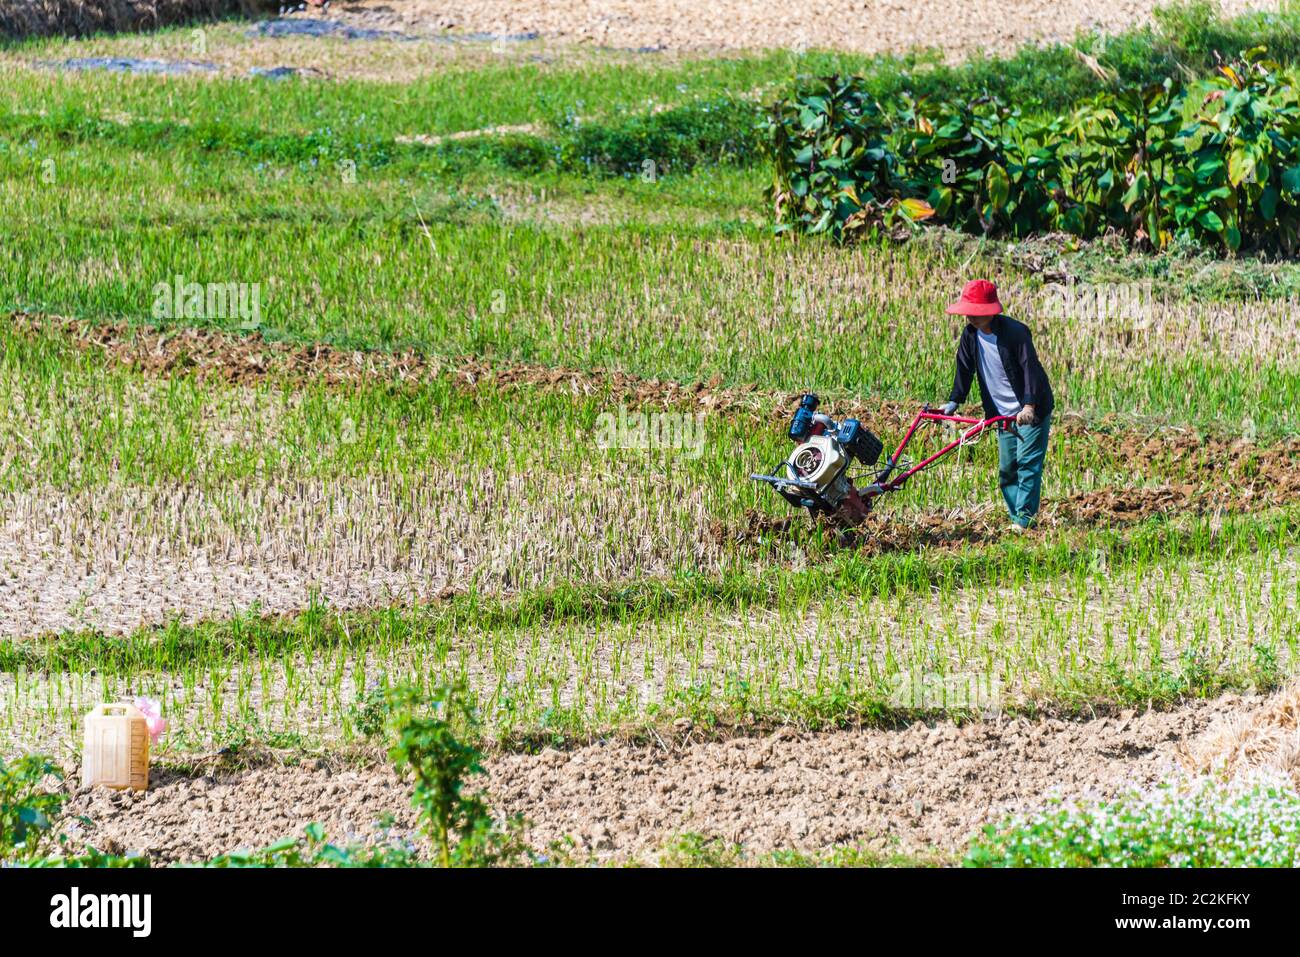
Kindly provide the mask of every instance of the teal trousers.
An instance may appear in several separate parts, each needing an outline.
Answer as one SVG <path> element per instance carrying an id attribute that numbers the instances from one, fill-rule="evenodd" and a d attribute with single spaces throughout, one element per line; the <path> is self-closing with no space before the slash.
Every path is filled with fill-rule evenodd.
<path id="1" fill-rule="evenodd" d="M 1031 526 L 1039 509 L 1042 477 L 1048 442 L 1051 414 L 1033 426 L 1018 426 L 1019 437 L 1007 431 L 999 434 L 999 486 L 1012 520 L 1023 527 Z"/>

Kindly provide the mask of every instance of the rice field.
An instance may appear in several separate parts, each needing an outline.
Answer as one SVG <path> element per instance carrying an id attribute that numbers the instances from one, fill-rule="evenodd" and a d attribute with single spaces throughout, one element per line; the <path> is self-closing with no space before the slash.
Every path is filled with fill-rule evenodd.
<path id="1" fill-rule="evenodd" d="M 1294 263 L 1243 263 L 930 233 L 843 246 L 771 234 L 762 155 L 716 153 L 634 174 L 556 160 L 586 124 L 618 132 L 680 109 L 753 111 L 797 71 L 883 69 L 878 58 L 827 51 L 654 55 L 546 43 L 271 41 L 231 22 L 131 36 L 29 41 L 0 48 L 0 246 L 0 716 L 0 755 L 41 751 L 75 764 L 82 717 L 96 702 L 141 694 L 159 700 L 171 726 L 156 755 L 169 768 L 254 745 L 285 760 L 364 753 L 366 704 L 388 687 L 463 684 L 496 754 L 619 739 L 901 725 L 942 715 L 1078 716 L 1274 689 L 1299 672 L 1300 338 L 1294 318 Z M 847 542 L 747 479 L 782 459 L 793 398 L 815 389 L 835 412 L 855 412 L 891 446 L 921 403 L 947 399 L 959 324 L 942 309 L 975 274 L 996 280 L 1011 311 L 1030 325 L 1058 396 L 1040 528 L 1025 538 L 1004 535 L 992 438 L 919 476 Z M 202 74 L 138 76 L 66 67 L 92 55 L 212 61 Z M 310 61 L 320 73 L 270 80 L 247 71 Z M 914 456 L 947 438 L 920 436 Z"/>
<path id="2" fill-rule="evenodd" d="M 656 723 L 678 720 L 788 722 L 811 727 L 868 722 L 892 711 L 904 714 L 948 709 L 978 715 L 992 709 L 1018 713 L 1214 693 L 1228 687 L 1267 689 L 1297 669 L 1299 581 L 1294 552 L 1279 546 L 1296 520 L 1291 514 L 1260 543 L 1249 526 L 1194 530 L 1184 538 L 1129 542 L 1089 541 L 1075 568 L 1044 576 L 1024 565 L 985 573 L 982 588 L 951 572 L 928 589 L 912 581 L 884 594 L 829 594 L 817 578 L 793 572 L 778 586 L 786 592 L 770 604 L 754 594 L 655 604 L 609 621 L 580 615 L 549 621 L 545 611 L 483 602 L 394 605 L 381 612 L 340 612 L 320 603 L 287 620 L 242 615 L 216 626 L 169 623 L 145 630 L 123 645 L 86 631 L 49 642 L 14 642 L 5 654 L 5 727 L 11 738 L 32 749 L 67 742 L 51 732 L 50 717 L 72 725 L 95 701 L 142 694 L 159 699 L 184 732 L 171 737 L 168 749 L 213 751 L 238 728 L 314 750 L 356 744 L 359 704 L 379 688 L 464 683 L 494 737 L 502 741 L 585 741 L 597 728 L 644 734 Z M 1239 548 L 1251 550 L 1249 564 L 1218 556 Z M 1160 560 L 1167 551 L 1182 553 L 1176 564 Z M 972 681 L 983 697 L 968 700 Z"/>

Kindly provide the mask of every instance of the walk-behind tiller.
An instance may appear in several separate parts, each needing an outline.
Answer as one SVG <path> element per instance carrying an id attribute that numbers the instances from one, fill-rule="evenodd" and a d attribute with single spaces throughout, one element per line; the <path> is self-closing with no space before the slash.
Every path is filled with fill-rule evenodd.
<path id="1" fill-rule="evenodd" d="M 867 516 L 876 497 L 901 489 L 909 479 L 959 447 L 972 444 L 990 430 L 1008 430 L 1018 435 L 1014 416 L 999 416 L 983 419 L 945 414 L 926 405 L 918 412 L 894 453 L 886 458 L 882 468 L 875 468 L 884 449 L 882 441 L 852 417 L 837 424 L 830 416 L 817 411 L 819 400 L 815 394 L 804 394 L 790 424 L 789 437 L 798 444 L 790 456 L 773 470 L 785 475 L 752 474 L 750 479 L 768 483 L 795 508 L 807 508 L 812 515 L 827 514 L 857 525 Z M 936 453 L 915 464 L 901 457 L 922 421 L 949 423 L 964 430 Z M 870 475 L 872 482 L 858 489 L 853 479 Z M 848 473 L 855 461 L 861 466 L 855 476 Z"/>

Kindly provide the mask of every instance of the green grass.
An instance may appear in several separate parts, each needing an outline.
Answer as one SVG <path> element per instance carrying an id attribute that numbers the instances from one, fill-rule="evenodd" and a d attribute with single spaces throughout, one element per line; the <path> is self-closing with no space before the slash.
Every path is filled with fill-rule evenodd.
<path id="1" fill-rule="evenodd" d="M 357 222 L 336 233 L 295 222 L 242 223 L 101 229 L 71 227 L 59 236 L 6 226 L 2 240 L 13 253 L 0 268 L 0 283 L 15 293 L 13 305 L 62 313 L 151 321 L 155 286 L 181 276 L 192 281 L 258 283 L 265 292 L 262 326 L 272 336 L 384 348 L 408 346 L 443 356 L 477 355 L 542 363 L 612 368 L 647 377 L 757 384 L 769 390 L 811 388 L 906 401 L 944 398 L 950 385 L 955 323 L 941 314 L 957 288 L 952 278 L 973 269 L 952 250 L 919 245 L 833 250 L 814 242 L 800 246 L 745 230 L 738 236 L 705 228 L 599 226 L 572 230 L 525 224 L 421 223 L 417 221 Z M 1045 295 L 1031 285 L 1008 299 L 1033 328 L 1063 408 L 1101 416 L 1113 412 L 1233 430 L 1249 415 L 1266 436 L 1286 431 L 1290 410 L 1300 399 L 1300 378 L 1283 323 L 1283 303 L 1261 311 L 1261 355 L 1220 351 L 1215 340 L 1231 335 L 1231 305 L 1216 312 L 1213 325 L 1191 330 L 1206 341 L 1124 345 L 1114 323 L 1035 320 Z"/>
<path id="2" fill-rule="evenodd" d="M 10 253 L 0 265 L 0 302 L 14 307 L 151 323 L 155 285 L 180 275 L 202 282 L 262 284 L 265 333 L 274 337 L 384 348 L 407 345 L 443 356 L 475 355 L 618 369 L 642 376 L 835 391 L 907 401 L 943 398 L 949 385 L 953 327 L 941 314 L 963 276 L 989 273 L 1007 286 L 1013 310 L 1033 326 L 1063 407 L 1090 415 L 1117 413 L 1234 433 L 1249 419 L 1262 437 L 1285 434 L 1300 388 L 1294 333 L 1280 292 L 1297 286 L 1294 266 L 1250 266 L 1239 279 L 1205 282 L 1203 264 L 1110 267 L 1107 254 L 1073 257 L 1074 269 L 1105 283 L 1154 276 L 1156 295 L 1172 294 L 1173 312 L 1165 340 L 1116 347 L 1123 330 L 1081 315 L 1046 319 L 1042 278 L 1013 265 L 1015 246 L 933 242 L 841 249 L 771 237 L 762 190 L 768 177 L 756 153 L 727 146 L 749 121 L 704 110 L 747 111 L 739 97 L 781 84 L 798 70 L 864 69 L 884 95 L 901 83 L 963 96 L 997 78 L 1035 77 L 1047 96 L 1083 96 L 1094 81 L 1068 48 L 1026 49 L 1009 65 L 978 60 L 946 68 L 917 55 L 893 62 L 821 52 L 703 59 L 462 64 L 405 82 L 261 83 L 226 77 L 196 81 L 16 70 L 0 99 L 0 179 L 12 188 L 0 239 Z M 1141 30 L 1104 43 L 1111 59 L 1132 73 L 1155 50 L 1160 70 L 1177 60 L 1201 69 L 1226 38 L 1276 33 L 1285 59 L 1291 20 L 1255 17 L 1215 27 L 1185 11 L 1169 42 Z M 541 123 L 538 132 L 422 146 L 396 138 L 519 123 Z M 1176 314 L 1180 303 L 1209 296 L 1212 309 L 1186 333 Z M 45 57 L 76 46 L 48 40 L 14 55 Z M 662 175 L 643 183 L 638 159 L 643 152 Z M 1243 327 L 1260 345 L 1249 355 L 1236 340 Z M 114 111 L 97 107 L 112 86 Z M 1101 40 L 1079 41 L 1097 53 Z"/>

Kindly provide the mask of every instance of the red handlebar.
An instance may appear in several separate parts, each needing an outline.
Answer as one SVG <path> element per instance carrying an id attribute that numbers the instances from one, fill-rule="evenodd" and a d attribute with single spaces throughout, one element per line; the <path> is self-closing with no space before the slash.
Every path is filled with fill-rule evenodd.
<path id="1" fill-rule="evenodd" d="M 989 427 L 1005 428 L 1019 436 L 1014 416 L 996 416 L 984 419 L 953 415 L 932 411 L 927 403 L 917 414 L 896 450 L 887 462 L 886 474 L 895 467 L 903 451 L 923 421 L 953 422 L 969 426 L 962 434 L 929 457 L 891 480 L 879 482 L 871 487 L 875 494 L 897 490 L 911 477 L 971 438 L 980 434 Z"/>

